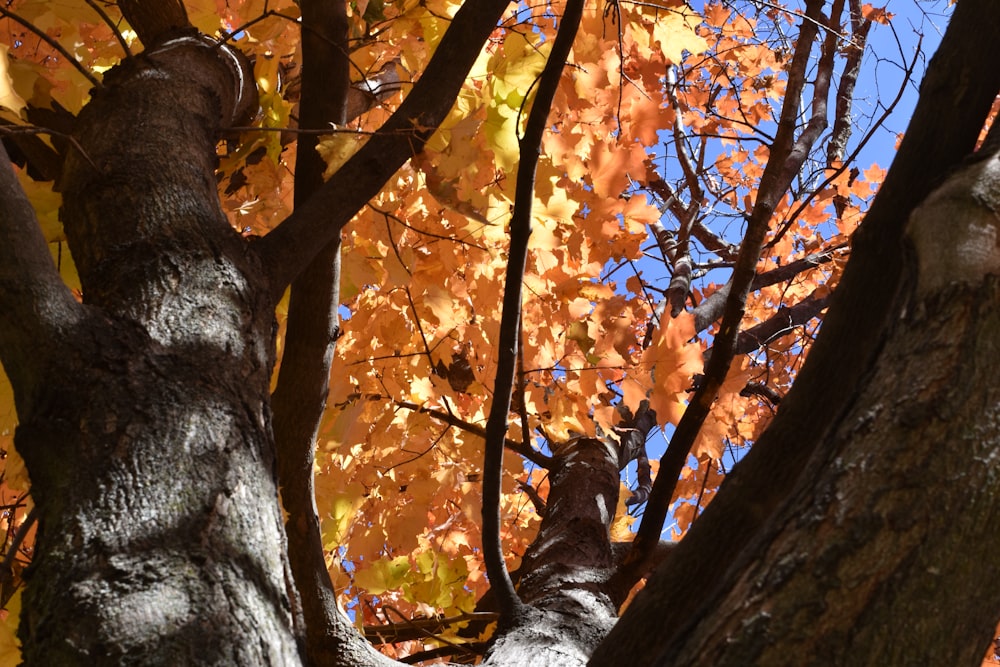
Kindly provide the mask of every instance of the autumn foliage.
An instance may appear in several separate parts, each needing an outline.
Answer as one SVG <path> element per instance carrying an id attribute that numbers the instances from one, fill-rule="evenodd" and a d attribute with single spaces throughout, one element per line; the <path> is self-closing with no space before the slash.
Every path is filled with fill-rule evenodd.
<path id="1" fill-rule="evenodd" d="M 849 253 L 849 242 L 885 174 L 880 165 L 859 163 L 855 155 L 882 119 L 854 125 L 847 71 L 857 75 L 869 32 L 884 29 L 893 16 L 869 4 L 836 2 L 832 47 L 797 62 L 793 35 L 803 17 L 797 4 L 708 2 L 699 13 L 681 1 L 588 3 L 550 114 L 537 169 L 530 252 L 524 277 L 506 275 L 508 232 L 524 120 L 563 11 L 564 1 L 511 4 L 469 76 L 450 114 L 423 152 L 399 170 L 342 233 L 341 326 L 315 464 L 316 498 L 330 573 L 344 609 L 392 657 L 403 657 L 440 644 L 432 638 L 394 642 L 390 629 L 409 619 L 471 615 L 488 589 L 479 535 L 484 431 L 496 373 L 501 296 L 506 279 L 523 279 L 522 334 L 509 427 L 501 512 L 508 567 L 515 571 L 538 530 L 549 488 L 547 468 L 576 438 L 613 434 L 623 418 L 649 405 L 659 420 L 648 450 L 652 471 L 703 378 L 728 295 L 727 284 L 759 193 L 771 150 L 794 69 L 835 67 L 840 79 L 822 113 L 827 135 L 808 144 L 800 172 L 779 193 L 755 267 L 756 276 L 740 320 L 735 354 L 678 478 L 663 538 L 680 539 L 715 493 L 724 476 L 764 429 L 800 368 Z M 264 236 L 292 211 L 299 74 L 298 7 L 292 0 L 186 1 L 189 18 L 202 32 L 230 39 L 252 58 L 261 101 L 259 115 L 219 144 L 218 182 L 222 205 L 235 230 L 246 236 Z M 95 80 L 139 45 L 115 4 L 83 0 L 16 0 L 1 8 L 0 136 L 34 133 L 57 148 L 72 139 L 53 122 L 81 110 Z M 422 72 L 460 4 L 457 0 L 360 0 L 349 4 L 353 105 L 348 122 L 323 132 L 319 149 L 332 175 L 393 112 Z M 6 452 L 2 492 L 8 570 L 0 588 L 7 611 L 0 664 L 14 664 L 19 575 L 31 557 L 30 484 L 13 444 L 14 410 L 9 385 L 0 386 L 0 447 Z M 54 177 L 20 162 L 19 172 L 67 284 L 80 287 L 59 223 Z M 624 503 L 646 474 L 643 461 L 625 470 L 611 539 L 631 541 L 644 505 Z M 799 130 L 819 111 L 813 82 L 806 89 Z M 459 643 L 460 624 L 435 630 L 438 638 Z M 283 343 L 284 305 L 278 310 L 279 354 Z"/>

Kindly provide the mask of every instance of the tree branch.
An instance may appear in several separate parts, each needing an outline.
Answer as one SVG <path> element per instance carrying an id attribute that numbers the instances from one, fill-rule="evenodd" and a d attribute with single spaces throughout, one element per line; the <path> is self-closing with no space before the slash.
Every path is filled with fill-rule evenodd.
<path id="1" fill-rule="evenodd" d="M 748 329 L 741 331 L 737 339 L 735 350 L 736 355 L 750 353 L 766 345 L 771 341 L 789 332 L 796 327 L 801 326 L 817 316 L 829 305 L 829 295 L 815 296 L 820 291 L 828 291 L 824 288 L 820 288 L 798 303 L 791 306 L 781 306 L 773 316 L 757 325 Z"/>
<path id="2" fill-rule="evenodd" d="M 328 243 L 292 284 L 284 349 L 276 387 L 272 397 L 273 419 L 282 503 L 288 515 L 286 526 L 290 566 L 301 601 L 307 657 L 312 665 L 373 667 L 392 663 L 373 650 L 338 609 L 335 591 L 327 569 L 314 488 L 315 439 L 326 404 L 338 324 L 340 269 L 340 242 Z M 306 130 L 326 128 L 332 123 L 344 124 L 350 80 L 347 43 L 348 28 L 345 0 L 301 0 L 302 20 L 301 36 L 302 70 L 299 124 Z M 295 203 L 297 207 L 322 186 L 325 166 L 315 148 L 318 136 L 310 133 L 300 135 L 296 146 Z"/>
<path id="3" fill-rule="evenodd" d="M 135 31 L 144 46 L 148 49 L 173 32 L 192 27 L 187 15 L 183 0 L 158 0 L 154 2 L 147 0 L 118 0 L 118 5 L 124 18 Z"/>
<path id="4" fill-rule="evenodd" d="M 435 419 L 460 430 L 485 439 L 487 434 L 485 428 L 461 419 L 449 413 L 419 405 L 411 402 L 394 400 L 393 404 L 399 407 L 428 415 Z M 515 441 L 505 437 L 504 446 L 543 468 L 551 468 L 553 464 L 553 458 L 535 450 L 528 444 Z"/>
<path id="5" fill-rule="evenodd" d="M 464 80 L 508 4 L 508 0 L 468 0 L 457 12 L 425 71 L 401 105 L 380 130 L 305 203 L 256 245 L 270 279 L 272 298 L 277 303 L 288 284 L 301 272 L 323 246 L 335 239 L 344 226 L 381 188 L 389 177 L 412 156 L 420 151 L 449 112 Z"/>
<path id="6" fill-rule="evenodd" d="M 657 571 L 591 659 L 596 667 L 615 664 L 616 652 L 621 645 L 643 645 L 642 655 L 634 656 L 633 665 L 652 665 L 675 637 L 688 636 L 696 625 L 718 608 L 721 596 L 731 587 L 731 573 L 739 573 L 742 564 L 760 558 L 760 549 L 750 546 L 759 535 L 766 546 L 765 523 L 786 496 L 811 457 L 818 456 L 832 423 L 849 407 L 884 346 L 886 326 L 894 319 L 902 272 L 902 234 L 905 223 L 915 207 L 974 147 L 1000 86 L 1000 14 L 991 0 L 964 0 L 958 3 L 939 49 L 929 65 L 914 114 L 893 163 L 865 221 L 853 239 L 852 254 L 813 348 L 773 423 L 739 464 L 669 559 L 669 565 Z M 657 595 L 668 595 L 669 604 L 657 604 Z"/>
<path id="7" fill-rule="evenodd" d="M 58 333 L 81 316 L 82 311 L 57 271 L 32 207 L 19 183 L 2 142 L 0 142 L 0 217 L 0 313 L 0 360 L 15 389 L 15 396 L 20 396 L 40 371 L 46 356 L 40 353 L 46 344 L 59 344 L 63 339 Z"/>
<path id="8" fill-rule="evenodd" d="M 846 248 L 848 243 L 840 243 L 784 265 L 755 276 L 751 285 L 751 290 L 755 291 L 765 287 L 790 280 L 801 273 L 833 260 L 835 253 Z M 704 299 L 692 312 L 695 318 L 695 327 L 697 332 L 703 331 L 722 316 L 730 288 L 730 283 L 728 283 Z"/>
<path id="9" fill-rule="evenodd" d="M 486 426 L 483 495 L 483 545 L 484 561 L 491 585 L 496 594 L 502 623 L 515 624 L 524 605 L 517 594 L 506 567 L 500 535 L 500 501 L 502 482 L 502 461 L 520 341 L 522 281 L 527 258 L 534 199 L 534 184 L 541 143 L 555 94 L 582 16 L 583 0 L 570 0 L 567 4 L 548 59 L 538 80 L 537 91 L 528 116 L 524 134 L 519 140 L 520 151 L 514 205 L 510 223 L 510 240 L 498 344 L 498 357 L 492 404 Z"/>

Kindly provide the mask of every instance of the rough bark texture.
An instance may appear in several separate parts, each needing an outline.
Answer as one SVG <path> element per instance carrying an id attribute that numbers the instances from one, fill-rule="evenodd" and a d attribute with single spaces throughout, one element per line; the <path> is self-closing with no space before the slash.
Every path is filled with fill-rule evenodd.
<path id="1" fill-rule="evenodd" d="M 1000 257 L 997 241 L 1000 205 L 1000 164 L 995 157 L 969 167 L 952 178 L 913 214 L 908 233 L 916 248 L 909 288 L 912 293 L 869 382 L 838 426 L 824 455 L 813 460 L 797 487 L 758 540 L 760 557 L 746 567 L 713 614 L 658 658 L 657 665 L 977 665 L 993 637 L 1000 595 L 990 583 L 1000 574 L 994 527 L 1000 518 L 1000 389 L 996 381 L 1000 368 Z"/>
<path id="2" fill-rule="evenodd" d="M 85 304 L 55 344 L 39 349 L 32 373 L 15 379 L 20 421 L 15 441 L 28 466 L 40 515 L 35 559 L 29 571 L 20 631 L 27 665 L 155 665 L 214 664 L 295 665 L 300 659 L 292 632 L 282 528 L 275 485 L 268 388 L 273 359 L 273 304 L 266 302 L 261 269 L 245 242 L 230 228 L 219 206 L 214 172 L 217 132 L 257 101 L 245 59 L 192 35 L 167 42 L 111 71 L 79 118 L 76 150 L 68 157 L 61 180 L 65 229 L 84 286 Z"/>
<path id="3" fill-rule="evenodd" d="M 538 535 L 523 558 L 518 592 L 525 605 L 513 626 L 500 631 L 485 663 L 507 667 L 548 665 L 563 667 L 583 665 L 616 620 L 617 610 L 605 588 L 613 566 L 609 529 L 617 504 L 619 489 L 619 456 L 610 443 L 591 438 L 582 438 L 568 444 L 550 473 L 550 490 L 546 512 Z"/>

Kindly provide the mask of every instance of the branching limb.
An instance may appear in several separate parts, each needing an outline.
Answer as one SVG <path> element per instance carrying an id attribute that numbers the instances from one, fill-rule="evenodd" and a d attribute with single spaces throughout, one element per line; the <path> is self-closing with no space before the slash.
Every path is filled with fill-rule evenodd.
<path id="1" fill-rule="evenodd" d="M 790 280 L 801 273 L 833 260 L 836 255 L 847 247 L 847 243 L 840 243 L 784 265 L 755 276 L 750 289 L 755 290 Z M 731 284 L 727 284 L 707 297 L 692 311 L 695 317 L 695 327 L 698 332 L 704 331 L 723 315 Z"/>
<path id="2" fill-rule="evenodd" d="M 466 76 L 508 4 L 508 0 L 469 0 L 459 9 L 436 50 L 426 70 L 397 110 L 381 129 L 302 206 L 297 206 L 294 212 L 273 231 L 256 244 L 270 278 L 272 298 L 276 304 L 286 287 L 303 269 L 323 246 L 337 238 L 342 228 L 381 188 L 389 177 L 412 156 L 420 151 L 450 110 Z"/>
<path id="3" fill-rule="evenodd" d="M 735 349 L 735 354 L 745 354 L 758 349 L 766 345 L 771 341 L 806 323 L 820 314 L 829 305 L 829 292 L 824 288 L 815 291 L 800 302 L 791 306 L 783 306 L 771 317 L 765 321 L 755 326 L 740 332 Z M 827 292 L 817 297 L 819 291 Z"/>
<path id="4" fill-rule="evenodd" d="M 485 439 L 487 430 L 483 427 L 463 420 L 450 413 L 430 408 L 406 401 L 392 401 L 395 406 L 428 415 L 437 420 L 463 431 Z M 535 450 L 528 444 L 505 438 L 504 446 L 543 468 L 551 468 L 553 463 L 552 458 Z"/>
<path id="5" fill-rule="evenodd" d="M 281 499 L 288 516 L 286 527 L 290 565 L 301 603 L 307 656 L 311 664 L 371 666 L 390 662 L 374 652 L 337 608 L 335 591 L 328 573 L 315 501 L 313 471 L 315 456 L 315 439 L 326 404 L 332 358 L 338 330 L 340 243 L 332 243 L 323 248 L 291 287 L 285 343 L 277 385 L 272 397 Z M 299 123 L 305 129 L 319 129 L 333 122 L 344 122 L 350 68 L 346 57 L 347 27 L 346 3 L 342 1 L 302 0 L 302 82 Z M 295 206 L 299 205 L 320 187 L 325 166 L 316 150 L 317 135 L 305 134 L 298 137 L 295 182 Z"/>
<path id="6" fill-rule="evenodd" d="M 571 0 L 567 5 L 549 57 L 539 78 L 537 90 L 527 121 L 524 134 L 519 141 L 520 153 L 514 205 L 510 225 L 510 242 L 498 345 L 499 355 L 492 403 L 486 427 L 483 496 L 483 547 L 486 570 L 498 601 L 502 622 L 515 623 L 523 606 L 515 590 L 505 564 L 500 536 L 501 531 L 500 502 L 502 475 L 502 460 L 520 340 L 522 278 L 526 264 L 534 198 L 534 184 L 541 143 L 551 105 L 582 16 L 583 0 Z"/>
<path id="7" fill-rule="evenodd" d="M 634 544 L 634 552 L 626 563 L 637 564 L 645 560 L 647 554 L 659 541 L 660 532 L 669 508 L 678 477 L 703 423 L 726 376 L 733 358 L 740 325 L 769 223 L 775 209 L 797 173 L 826 122 L 826 100 L 837 42 L 836 33 L 828 31 L 815 76 L 812 113 L 806 126 L 796 139 L 799 118 L 797 102 L 806 84 L 806 75 L 819 23 L 825 20 L 821 11 L 824 4 L 823 0 L 810 0 L 807 5 L 808 20 L 804 20 L 789 71 L 786 95 L 775 138 L 733 274 L 720 330 L 715 339 L 713 352 L 706 367 L 703 381 L 692 397 L 663 457 Z M 621 570 L 620 585 L 629 589 L 641 574 L 638 569 L 627 566 Z M 832 24 L 839 16 L 844 0 L 836 0 L 831 10 Z"/>

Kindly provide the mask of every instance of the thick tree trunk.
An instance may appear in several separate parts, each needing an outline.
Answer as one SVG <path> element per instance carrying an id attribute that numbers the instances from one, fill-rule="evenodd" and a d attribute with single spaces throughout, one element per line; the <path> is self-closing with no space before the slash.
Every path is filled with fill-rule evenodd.
<path id="1" fill-rule="evenodd" d="M 193 34 L 169 40 L 112 71 L 78 119 L 77 148 L 68 158 L 61 181 L 66 233 L 80 273 L 85 301 L 80 318 L 59 332 L 60 344 L 40 349 L 32 372 L 16 379 L 20 424 L 15 441 L 29 468 L 40 515 L 36 557 L 29 571 L 20 631 L 27 665 L 296 665 L 300 654 L 292 629 L 282 521 L 277 501 L 268 391 L 273 359 L 273 308 L 252 250 L 229 226 L 219 206 L 214 172 L 217 132 L 256 104 L 252 77 L 242 56 Z"/>

